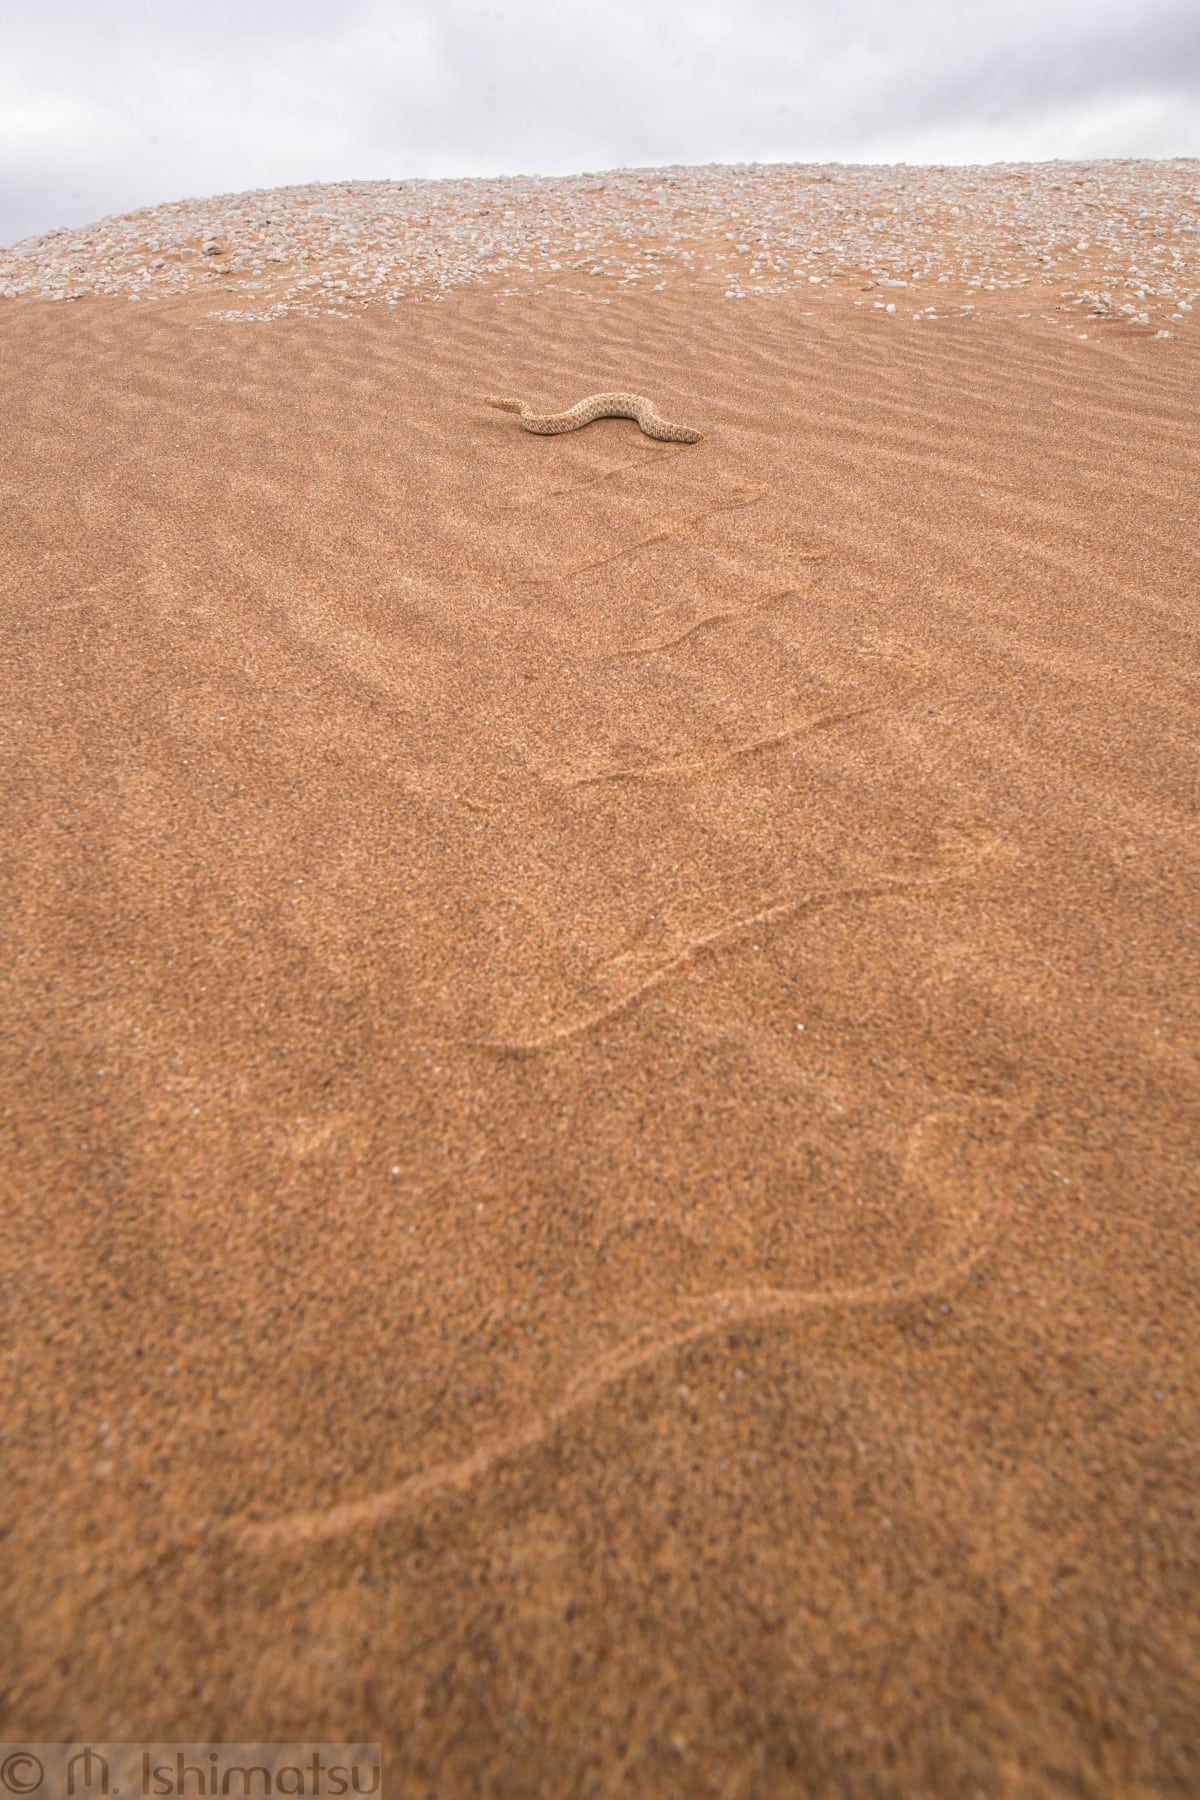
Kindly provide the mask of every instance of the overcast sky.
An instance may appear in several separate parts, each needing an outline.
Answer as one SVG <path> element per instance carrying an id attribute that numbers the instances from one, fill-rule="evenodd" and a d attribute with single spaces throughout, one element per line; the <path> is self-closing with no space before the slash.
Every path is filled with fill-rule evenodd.
<path id="1" fill-rule="evenodd" d="M 1128 156 L 1200 156 L 1200 3 L 1190 0 L 676 0 L 150 0 L 0 0 L 0 243 L 164 201 L 316 180 L 512 173 L 566 173 L 612 167 L 725 161 L 973 162 Z"/>

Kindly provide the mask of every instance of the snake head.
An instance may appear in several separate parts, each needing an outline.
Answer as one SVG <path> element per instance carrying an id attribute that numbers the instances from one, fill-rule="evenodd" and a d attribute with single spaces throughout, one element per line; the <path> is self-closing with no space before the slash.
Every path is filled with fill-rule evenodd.
<path id="1" fill-rule="evenodd" d="M 486 404 L 508 412 L 515 412 L 519 413 L 522 409 L 523 403 L 519 400 L 489 396 Z"/>

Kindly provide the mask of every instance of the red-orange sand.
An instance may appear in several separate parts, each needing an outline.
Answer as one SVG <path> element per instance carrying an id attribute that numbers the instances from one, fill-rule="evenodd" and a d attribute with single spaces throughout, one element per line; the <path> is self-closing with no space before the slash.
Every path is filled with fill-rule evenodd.
<path id="1" fill-rule="evenodd" d="M 1199 1792 L 1196 650 L 1200 361 L 1194 334 L 1073 339 L 1012 316 L 920 322 L 784 295 L 731 304 L 704 292 L 509 301 L 474 290 L 432 306 L 252 325 L 205 318 L 204 302 L 6 302 L 0 312 L 0 928 L 4 1343 L 3 1737 L 382 1739 L 386 1796 L 1158 1796 Z M 631 388 L 706 436 L 695 448 L 653 443 L 624 421 L 542 440 L 483 403 L 494 392 L 556 410 L 602 388 Z"/>

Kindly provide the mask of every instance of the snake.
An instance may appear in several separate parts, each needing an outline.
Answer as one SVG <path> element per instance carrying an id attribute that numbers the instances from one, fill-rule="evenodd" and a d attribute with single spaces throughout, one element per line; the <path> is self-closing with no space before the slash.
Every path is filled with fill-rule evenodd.
<path id="1" fill-rule="evenodd" d="M 646 436 L 661 440 L 684 443 L 695 443 L 702 440 L 702 433 L 663 419 L 649 400 L 640 395 L 619 392 L 593 395 L 582 400 L 565 412 L 551 415 L 535 415 L 521 400 L 488 396 L 488 404 L 501 410 L 519 414 L 522 429 L 540 435 L 555 435 L 579 429 L 598 419 L 608 417 L 634 419 Z"/>

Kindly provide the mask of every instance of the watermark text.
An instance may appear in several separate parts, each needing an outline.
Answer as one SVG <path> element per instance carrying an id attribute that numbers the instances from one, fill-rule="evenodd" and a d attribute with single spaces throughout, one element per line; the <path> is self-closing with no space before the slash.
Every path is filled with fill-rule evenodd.
<path id="1" fill-rule="evenodd" d="M 351 1800 L 382 1800 L 382 1746 L 362 1743 L 179 1743 L 143 1742 L 14 1743 L 0 1744 L 0 1800 L 170 1800 L 274 1800 L 274 1796 Z"/>

